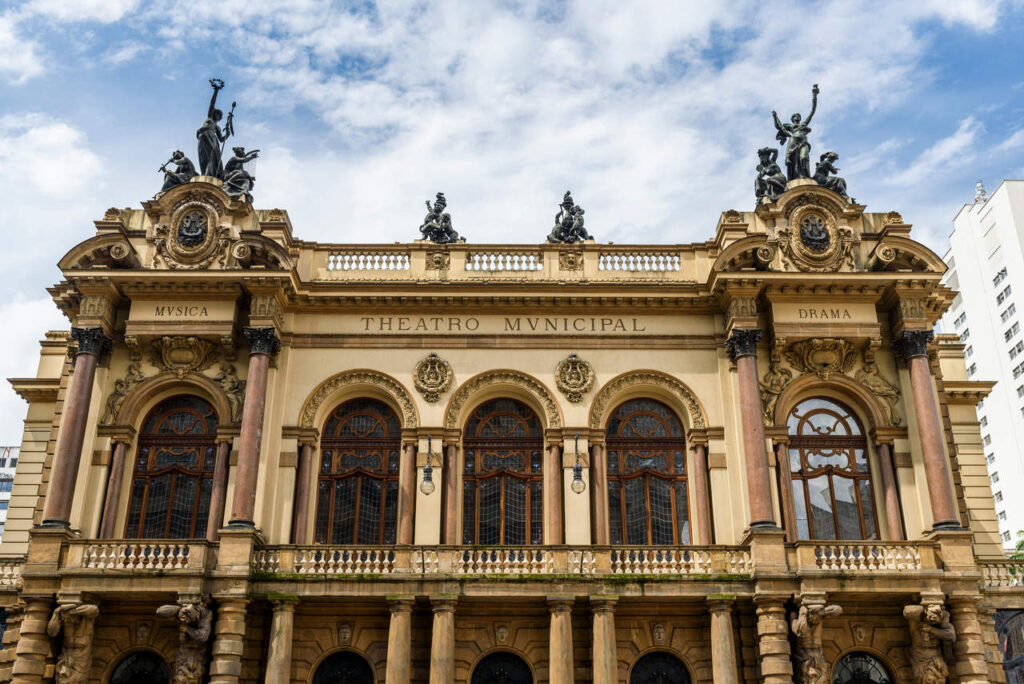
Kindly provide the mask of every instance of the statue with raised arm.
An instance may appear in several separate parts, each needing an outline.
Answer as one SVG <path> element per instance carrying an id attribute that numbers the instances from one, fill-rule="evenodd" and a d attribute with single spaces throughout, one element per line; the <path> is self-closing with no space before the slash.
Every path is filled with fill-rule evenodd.
<path id="1" fill-rule="evenodd" d="M 765 147 L 758 150 L 759 163 L 757 167 L 758 174 L 755 180 L 755 195 L 758 204 L 775 201 L 786 189 L 786 177 L 777 163 L 778 150 L 771 147 Z"/>
<path id="2" fill-rule="evenodd" d="M 212 612 L 204 602 L 196 600 L 161 606 L 157 611 L 158 616 L 171 619 L 177 618 L 179 625 L 179 648 L 173 667 L 172 684 L 200 684 L 205 678 L 207 646 L 212 630 Z"/>
<path id="3" fill-rule="evenodd" d="M 822 636 L 824 618 L 841 615 L 842 611 L 841 606 L 821 603 L 803 602 L 798 611 L 791 611 L 789 615 L 790 627 L 796 639 L 796 645 L 793 652 L 793 658 L 796 666 L 794 670 L 794 680 L 799 684 L 827 684 L 828 665 L 823 653 Z"/>
<path id="4" fill-rule="evenodd" d="M 555 226 L 546 238 L 549 243 L 564 243 L 568 244 L 586 240 L 593 239 L 584 227 L 584 211 L 580 206 L 575 204 L 570 191 L 566 191 L 559 209 L 555 217 Z"/>
<path id="5" fill-rule="evenodd" d="M 224 88 L 224 82 L 219 79 L 210 79 L 210 84 L 213 89 L 213 94 L 209 105 L 207 118 L 197 132 L 200 171 L 202 175 L 223 178 L 222 152 L 224 143 L 233 131 L 233 114 L 235 103 L 232 103 L 232 110 L 222 132 L 219 123 L 223 116 L 223 112 L 216 108 L 216 102 L 219 91 Z"/>
<path id="6" fill-rule="evenodd" d="M 814 84 L 812 91 L 812 108 L 805 121 L 798 112 L 791 115 L 791 123 L 782 124 L 776 111 L 772 112 L 774 123 L 777 129 L 777 139 L 780 144 L 788 141 L 785 156 L 785 160 L 788 180 L 810 177 L 810 144 L 807 137 L 811 131 L 809 127 L 817 106 L 818 85 Z"/>
<path id="7" fill-rule="evenodd" d="M 244 167 L 245 164 L 258 158 L 259 150 L 253 150 L 247 153 L 244 147 L 233 147 L 234 156 L 226 163 L 224 170 L 224 182 L 223 189 L 227 195 L 234 200 L 243 199 L 251 204 L 253 200 L 251 192 L 255 179 Z"/>
<path id="8" fill-rule="evenodd" d="M 848 201 L 853 201 L 847 194 L 847 187 L 845 179 L 835 175 L 839 169 L 834 165 L 838 158 L 838 154 L 833 151 L 828 151 L 821 155 L 816 167 L 813 179 L 820 185 L 838 194 Z"/>
<path id="9" fill-rule="evenodd" d="M 904 616 L 907 621 L 911 638 L 911 661 L 915 684 L 945 684 L 949 673 L 948 666 L 942 654 L 942 642 L 953 642 L 956 637 L 955 629 L 950 622 L 949 614 L 941 604 L 935 603 L 927 605 L 909 605 L 904 608 Z"/>
<path id="10" fill-rule="evenodd" d="M 447 205 L 443 192 L 437 192 L 433 207 L 428 199 L 426 205 L 428 212 L 420 229 L 423 239 L 439 244 L 447 244 L 464 241 L 452 227 L 450 214 L 443 212 Z"/>
<path id="11" fill-rule="evenodd" d="M 55 684 L 86 684 L 89 679 L 89 673 L 92 663 L 92 653 L 95 621 L 99 614 L 99 607 L 94 604 L 76 602 L 59 605 L 53 613 L 47 625 L 47 633 L 51 638 L 62 637 L 60 654 L 57 661 L 55 671 Z"/>
<path id="12" fill-rule="evenodd" d="M 196 170 L 192 161 L 187 158 L 181 150 L 175 150 L 172 154 L 171 158 L 160 167 L 159 172 L 164 173 L 164 183 L 160 192 L 165 192 L 173 188 L 183 184 L 188 183 L 190 179 L 198 175 Z M 173 171 L 166 168 L 172 163 L 176 166 Z"/>

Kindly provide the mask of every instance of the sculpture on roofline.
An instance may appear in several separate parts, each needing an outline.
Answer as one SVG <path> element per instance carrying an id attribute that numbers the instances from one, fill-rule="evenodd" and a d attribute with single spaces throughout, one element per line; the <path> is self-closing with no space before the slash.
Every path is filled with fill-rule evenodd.
<path id="1" fill-rule="evenodd" d="M 780 144 L 788 142 L 785 155 L 785 160 L 788 180 L 810 177 L 810 145 L 808 137 L 811 130 L 809 126 L 816 110 L 819 88 L 815 83 L 812 89 L 812 108 L 806 119 L 802 120 L 800 113 L 794 113 L 791 117 L 791 123 L 784 124 L 780 121 L 776 111 L 772 112 L 773 118 L 777 131 L 776 138 Z"/>
<path id="2" fill-rule="evenodd" d="M 438 192 L 432 207 L 429 199 L 425 202 L 428 212 L 420 229 L 423 239 L 439 244 L 447 244 L 466 241 L 453 229 L 450 215 L 444 211 L 447 205 L 443 192 Z"/>
<path id="3" fill-rule="evenodd" d="M 755 180 L 755 196 L 759 204 L 766 201 L 771 202 L 775 201 L 786 189 L 786 178 L 777 162 L 778 150 L 769 147 L 759 149 L 758 154 L 760 162 L 757 168 L 758 175 Z"/>
<path id="4" fill-rule="evenodd" d="M 198 169 L 184 153 L 177 149 L 170 158 L 158 171 L 164 174 L 164 183 L 160 191 L 162 193 L 184 184 L 199 175 L 223 180 L 223 189 L 231 199 L 252 202 L 251 192 L 255 178 L 244 166 L 258 157 L 258 150 L 246 152 L 244 147 L 233 147 L 234 155 L 225 163 L 223 159 L 224 149 L 228 138 L 234 135 L 234 111 L 237 103 L 233 102 L 222 129 L 220 123 L 224 116 L 222 110 L 216 107 L 218 94 L 226 86 L 221 79 L 209 79 L 213 94 L 210 101 L 206 119 L 197 131 Z M 167 168 L 174 163 L 174 170 Z"/>
<path id="5" fill-rule="evenodd" d="M 593 239 L 584 226 L 584 211 L 580 206 L 575 204 L 570 191 L 566 191 L 559 209 L 555 217 L 555 226 L 547 238 L 547 242 L 569 244 Z"/>
<path id="6" fill-rule="evenodd" d="M 848 201 L 853 201 L 847 194 L 846 182 L 844 178 L 835 175 L 839 169 L 834 165 L 838 158 L 838 154 L 832 151 L 828 151 L 821 155 L 814 174 L 813 179 L 820 185 L 838 194 Z"/>

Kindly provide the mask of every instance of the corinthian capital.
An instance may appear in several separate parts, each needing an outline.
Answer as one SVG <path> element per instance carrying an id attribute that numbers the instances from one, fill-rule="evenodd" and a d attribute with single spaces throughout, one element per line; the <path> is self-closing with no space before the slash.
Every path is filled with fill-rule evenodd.
<path id="1" fill-rule="evenodd" d="M 78 354 L 89 354 L 98 356 L 109 350 L 113 341 L 103 333 L 103 329 L 99 327 L 93 328 L 79 328 L 73 327 L 71 330 L 71 337 L 78 345 Z"/>
<path id="2" fill-rule="evenodd" d="M 931 342 L 934 337 L 934 333 L 930 330 L 904 330 L 895 340 L 896 351 L 905 359 L 909 359 L 918 356 L 927 356 L 927 345 Z"/>
<path id="3" fill-rule="evenodd" d="M 728 339 L 726 344 L 729 355 L 734 364 L 739 357 L 756 354 L 757 345 L 762 337 L 762 331 L 755 328 L 753 329 L 734 329 Z"/>
<path id="4" fill-rule="evenodd" d="M 280 350 L 280 342 L 275 329 L 271 327 L 261 328 L 247 328 L 242 331 L 250 344 L 250 354 L 265 354 L 273 356 Z"/>

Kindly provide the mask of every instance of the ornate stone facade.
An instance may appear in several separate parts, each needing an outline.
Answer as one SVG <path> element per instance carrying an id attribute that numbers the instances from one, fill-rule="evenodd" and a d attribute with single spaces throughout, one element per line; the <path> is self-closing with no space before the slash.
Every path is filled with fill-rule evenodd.
<path id="1" fill-rule="evenodd" d="M 12 380 L 30 406 L 0 563 L 0 604 L 8 613 L 0 682 L 113 681 L 119 667 L 152 667 L 152 684 L 307 682 L 330 676 L 362 681 L 471 683 L 476 672 L 504 672 L 532 682 L 830 682 L 851 672 L 877 672 L 888 681 L 1002 681 L 990 616 L 1024 601 L 1024 568 L 1002 554 L 974 409 L 989 385 L 967 379 L 959 340 L 929 332 L 955 294 L 940 285 L 942 261 L 913 239 L 898 213 L 872 214 L 815 182 L 799 180 L 752 211 L 725 211 L 711 240 L 685 245 L 548 244 L 523 246 L 420 242 L 404 245 L 324 245 L 295 239 L 285 210 L 260 211 L 230 197 L 211 179 L 196 176 L 135 209 L 108 212 L 95 237 L 69 250 L 52 297 L 74 326 L 43 341 L 38 377 Z M 855 484 L 807 495 L 823 473 Z M 174 474 L 174 495 L 159 488 Z"/>

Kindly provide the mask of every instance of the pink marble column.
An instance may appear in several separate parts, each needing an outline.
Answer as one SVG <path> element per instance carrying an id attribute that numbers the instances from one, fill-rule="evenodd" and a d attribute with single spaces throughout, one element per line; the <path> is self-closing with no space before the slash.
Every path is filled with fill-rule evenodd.
<path id="1" fill-rule="evenodd" d="M 776 524 L 771 495 L 771 484 L 761 403 L 756 358 L 757 344 L 762 334 L 759 329 L 735 329 L 728 340 L 728 350 L 737 367 L 738 378 L 742 437 L 751 521 L 750 528 L 776 528 Z"/>
<path id="2" fill-rule="evenodd" d="M 113 447 L 99 535 L 100 539 L 113 539 L 116 535 L 116 521 L 119 508 L 124 475 L 127 445 L 124 440 L 118 440 L 113 443 Z"/>
<path id="3" fill-rule="evenodd" d="M 274 328 L 247 328 L 243 331 L 250 342 L 250 356 L 242 418 L 232 511 L 229 527 L 254 528 L 255 501 L 258 478 L 268 376 L 271 356 L 279 351 L 280 343 Z"/>
<path id="4" fill-rule="evenodd" d="M 111 340 L 105 336 L 101 328 L 72 328 L 71 337 L 79 344 L 74 364 L 74 371 L 64 403 L 60 440 L 57 447 L 47 492 L 47 498 L 42 523 L 44 527 L 68 527 L 75 486 L 80 466 L 86 428 L 89 418 L 91 398 L 99 356 L 110 347 Z"/>
<path id="5" fill-rule="evenodd" d="M 713 543 L 711 518 L 707 448 L 707 444 L 697 444 L 693 446 L 694 456 L 694 469 L 692 475 L 694 503 L 696 518 L 694 528 L 696 535 L 696 543 L 702 545 L 709 545 Z"/>
<path id="6" fill-rule="evenodd" d="M 607 468 L 603 446 L 599 444 L 593 444 L 590 448 L 590 482 L 591 512 L 592 534 L 593 543 L 597 545 L 607 545 L 609 540 Z"/>
<path id="7" fill-rule="evenodd" d="M 792 483 L 792 474 L 789 456 L 788 442 L 778 441 L 775 446 L 776 463 L 778 475 L 780 499 L 780 503 L 784 513 L 784 522 L 786 541 L 793 542 L 797 541 L 796 515 Z"/>
<path id="8" fill-rule="evenodd" d="M 448 544 L 457 544 L 461 541 L 457 538 L 458 475 L 457 471 L 458 457 L 458 448 L 456 444 L 448 444 L 446 448 L 446 454 L 443 471 L 444 500 L 443 505 L 444 534 L 443 543 Z"/>
<path id="9" fill-rule="evenodd" d="M 894 541 L 901 541 L 905 539 L 899 498 L 892 453 L 892 446 L 888 443 L 882 442 L 877 445 L 880 481 L 883 494 L 883 501 L 888 529 L 888 539 Z"/>
<path id="10" fill-rule="evenodd" d="M 229 458 L 233 437 L 219 436 L 217 440 L 217 447 L 211 493 L 209 514 L 207 524 L 206 539 L 211 542 L 217 542 L 219 538 L 219 529 L 223 524 L 229 466 Z"/>
<path id="11" fill-rule="evenodd" d="M 296 481 L 293 516 L 292 536 L 293 544 L 304 545 L 309 543 L 308 523 L 310 512 L 311 486 L 312 488 L 314 443 L 305 441 L 300 444 Z"/>
<path id="12" fill-rule="evenodd" d="M 397 544 L 412 544 L 413 538 L 416 483 L 417 475 L 417 445 L 409 442 L 406 446 L 400 470 L 399 483 L 399 516 L 397 538 Z"/>
<path id="13" fill-rule="evenodd" d="M 943 447 L 943 433 L 927 357 L 927 344 L 934 338 L 931 330 L 915 331 L 906 330 L 898 340 L 900 352 L 907 361 L 909 370 L 920 442 L 923 455 L 926 479 L 933 516 L 933 529 L 960 529 L 961 525 L 953 492 L 952 478 Z"/>
<path id="14" fill-rule="evenodd" d="M 556 444 L 549 446 L 544 486 L 544 505 L 548 526 L 546 537 L 544 540 L 544 544 L 555 545 L 562 544 L 564 536 L 563 513 L 563 478 L 561 458 L 561 447 Z"/>

